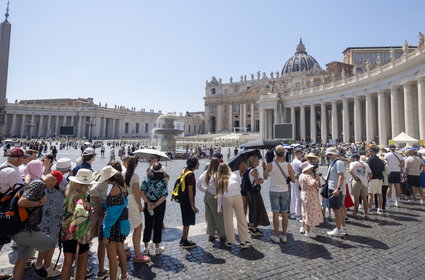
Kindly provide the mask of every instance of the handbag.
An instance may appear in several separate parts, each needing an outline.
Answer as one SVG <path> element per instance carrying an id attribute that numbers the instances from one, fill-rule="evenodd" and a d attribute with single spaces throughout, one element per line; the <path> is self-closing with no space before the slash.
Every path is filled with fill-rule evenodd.
<path id="1" fill-rule="evenodd" d="M 334 165 L 339 159 L 336 159 L 332 164 L 330 168 L 328 170 L 327 176 L 324 185 L 322 186 L 322 190 L 320 191 L 320 195 L 325 198 L 328 199 L 329 197 L 329 188 L 328 183 L 330 172 Z"/>

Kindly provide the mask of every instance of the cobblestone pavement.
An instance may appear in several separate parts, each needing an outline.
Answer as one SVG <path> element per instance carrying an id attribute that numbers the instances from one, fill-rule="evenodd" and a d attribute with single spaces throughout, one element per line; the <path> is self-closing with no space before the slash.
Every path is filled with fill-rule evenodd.
<path id="1" fill-rule="evenodd" d="M 180 219 L 180 211 L 176 212 L 178 205 L 172 202 L 168 202 L 166 226 L 163 244 L 167 250 L 161 256 L 152 256 L 152 262 L 148 264 L 133 264 L 130 257 L 128 264 L 130 279 L 290 279 L 425 279 L 425 244 L 423 240 L 425 212 L 425 206 L 408 203 L 403 199 L 399 208 L 392 207 L 385 215 L 372 214 L 369 221 L 350 218 L 347 223 L 349 234 L 345 239 L 328 237 L 325 232 L 333 228 L 332 222 L 314 230 L 319 236 L 313 239 L 307 238 L 299 233 L 299 223 L 291 219 L 289 224 L 288 243 L 274 244 L 269 240 L 273 231 L 271 226 L 263 228 L 264 236 L 253 239 L 253 247 L 249 249 L 240 249 L 235 246 L 229 250 L 221 241 L 207 242 L 203 212 L 197 216 L 197 226 L 191 227 L 190 238 L 199 246 L 188 250 L 180 249 L 178 243 L 181 234 Z M 6 245 L 0 254 L 0 272 L 11 272 L 16 252 Z M 92 247 L 89 266 L 96 271 L 97 265 L 95 249 L 97 245 L 95 241 Z M 169 166 L 167 170 L 178 173 L 185 162 L 179 162 Z M 27 269 L 25 279 L 36 279 L 31 269 Z M 267 193 L 264 188 L 263 196 L 267 209 L 270 209 Z M 203 208 L 202 194 L 198 194 L 197 205 Z M 131 244 L 131 237 L 126 240 Z"/>

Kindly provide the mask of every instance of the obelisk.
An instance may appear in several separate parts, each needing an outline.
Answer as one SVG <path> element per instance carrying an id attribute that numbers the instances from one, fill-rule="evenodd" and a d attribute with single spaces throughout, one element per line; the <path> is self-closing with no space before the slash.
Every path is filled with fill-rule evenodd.
<path id="1" fill-rule="evenodd" d="M 6 103 L 7 81 L 8 74 L 9 54 L 10 43 L 11 29 L 11 25 L 8 20 L 9 14 L 9 2 L 8 2 L 5 16 L 5 20 L 0 24 L 0 135 L 3 136 L 3 130 L 5 123 L 5 107 Z"/>

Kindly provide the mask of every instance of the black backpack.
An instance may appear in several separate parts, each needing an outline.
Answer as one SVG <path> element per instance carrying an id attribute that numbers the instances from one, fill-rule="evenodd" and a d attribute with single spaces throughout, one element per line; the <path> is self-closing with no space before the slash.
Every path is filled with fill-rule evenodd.
<path id="1" fill-rule="evenodd" d="M 7 235 L 18 232 L 22 227 L 24 221 L 28 219 L 28 213 L 26 208 L 18 206 L 18 201 L 22 196 L 25 190 L 25 185 L 17 183 L 3 195 L 1 195 L 0 204 L 0 235 Z"/>

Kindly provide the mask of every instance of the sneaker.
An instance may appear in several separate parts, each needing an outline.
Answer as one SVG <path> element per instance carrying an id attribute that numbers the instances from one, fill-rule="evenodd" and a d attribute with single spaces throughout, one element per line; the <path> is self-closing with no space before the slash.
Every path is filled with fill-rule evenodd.
<path id="1" fill-rule="evenodd" d="M 305 234 L 304 234 L 306 237 L 313 238 L 317 237 L 317 235 L 311 232 L 305 232 Z"/>
<path id="2" fill-rule="evenodd" d="M 420 199 L 420 204 L 423 205 L 424 203 L 423 199 Z"/>
<path id="3" fill-rule="evenodd" d="M 161 246 L 156 248 L 155 249 L 155 255 L 159 255 L 163 253 L 165 250 L 165 248 Z"/>
<path id="4" fill-rule="evenodd" d="M 251 227 L 249 227 L 248 230 L 251 235 L 255 235 L 255 230 Z"/>
<path id="5" fill-rule="evenodd" d="M 270 237 L 271 241 L 273 241 L 275 243 L 280 243 L 281 242 L 280 238 L 274 235 L 272 237 L 271 235 L 271 239 Z"/>
<path id="6" fill-rule="evenodd" d="M 397 207 L 399 206 L 399 202 L 397 198 L 394 203 L 394 206 Z"/>
<path id="7" fill-rule="evenodd" d="M 144 255 L 149 255 L 150 253 L 150 252 L 149 248 L 145 248 L 142 253 Z M 181 243 L 180 244 L 181 246 Z"/>
<path id="8" fill-rule="evenodd" d="M 263 234 L 257 227 L 257 229 L 253 230 L 255 229 L 252 229 L 251 235 L 258 236 L 259 236 Z"/>
<path id="9" fill-rule="evenodd" d="M 347 226 L 343 227 L 341 227 L 340 231 L 339 229 L 340 234 L 345 235 L 347 235 Z"/>
<path id="10" fill-rule="evenodd" d="M 109 271 L 105 269 L 105 271 L 103 272 L 98 272 L 97 275 L 96 280 L 104 280 L 108 278 L 109 276 Z"/>
<path id="11" fill-rule="evenodd" d="M 383 214 L 383 210 L 379 208 L 377 210 L 377 214 Z"/>
<path id="12" fill-rule="evenodd" d="M 88 278 L 92 276 L 93 275 L 93 271 L 90 267 L 89 269 L 86 269 L 86 278 Z"/>
<path id="13" fill-rule="evenodd" d="M 335 228 L 331 231 L 330 231 L 326 233 L 330 236 L 339 236 L 341 235 L 340 231 L 336 228 Z"/>
<path id="14" fill-rule="evenodd" d="M 305 231 L 304 227 L 300 227 L 300 232 L 301 234 L 305 234 L 306 231 Z"/>
<path id="15" fill-rule="evenodd" d="M 233 247 L 233 243 L 230 243 L 226 241 L 225 244 L 228 248 L 232 248 Z"/>
<path id="16" fill-rule="evenodd" d="M 281 242 L 283 243 L 287 243 L 287 236 L 285 235 L 281 235 L 280 238 Z"/>
<path id="17" fill-rule="evenodd" d="M 46 269 L 42 266 L 41 268 L 37 269 L 35 266 L 35 262 L 33 262 L 31 266 L 32 266 L 33 270 L 34 270 L 38 277 L 43 278 L 47 277 L 48 275 L 48 273 Z"/>
<path id="18" fill-rule="evenodd" d="M 136 255 L 133 260 L 133 263 L 149 263 L 151 260 L 149 256 L 140 254 L 141 255 Z"/>
<path id="19" fill-rule="evenodd" d="M 182 244 L 181 242 L 181 246 L 184 250 L 185 249 L 193 248 L 197 246 L 196 243 L 186 240 L 183 240 Z"/>
<path id="20" fill-rule="evenodd" d="M 61 275 L 61 271 L 57 269 L 52 269 L 55 267 L 53 266 L 49 267 L 47 270 L 46 268 L 48 275 L 47 277 L 50 278 L 56 277 L 60 275 Z"/>
<path id="21" fill-rule="evenodd" d="M 248 241 L 244 243 L 240 243 L 239 246 L 239 247 L 244 249 L 252 247 L 251 246 L 251 245 L 249 241 Z"/>

